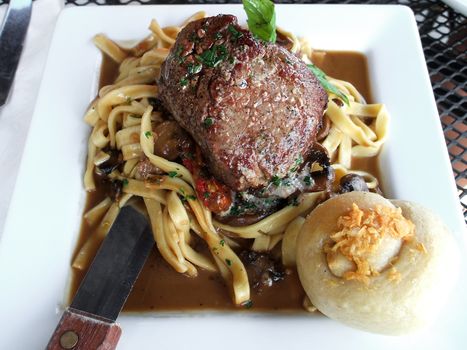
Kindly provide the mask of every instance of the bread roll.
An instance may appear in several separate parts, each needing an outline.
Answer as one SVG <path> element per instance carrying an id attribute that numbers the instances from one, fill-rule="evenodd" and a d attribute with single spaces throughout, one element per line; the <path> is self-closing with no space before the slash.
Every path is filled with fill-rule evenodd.
<path id="1" fill-rule="evenodd" d="M 334 197 L 315 208 L 307 218 L 300 232 L 297 243 L 297 267 L 301 283 L 314 306 L 325 315 L 353 327 L 367 331 L 392 335 L 407 333 L 420 327 L 436 317 L 437 313 L 447 299 L 449 292 L 452 288 L 459 270 L 459 253 L 453 238 L 438 216 L 420 205 L 405 201 L 390 201 L 376 194 L 367 192 L 351 192 Z M 364 261 L 370 265 L 370 273 L 360 278 L 353 278 L 357 269 L 356 263 L 338 251 L 329 250 L 336 242 L 330 237 L 340 231 L 338 224 L 339 217 L 348 215 L 355 203 L 361 210 L 375 209 L 378 205 L 396 212 L 395 206 L 401 208 L 403 218 L 408 219 L 409 227 L 413 222 L 411 233 L 401 238 L 385 236 L 365 257 Z"/>

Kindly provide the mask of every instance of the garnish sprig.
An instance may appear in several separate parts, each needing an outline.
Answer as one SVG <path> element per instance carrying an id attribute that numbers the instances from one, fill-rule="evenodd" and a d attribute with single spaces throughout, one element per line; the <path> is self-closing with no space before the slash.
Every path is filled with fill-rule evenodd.
<path id="1" fill-rule="evenodd" d="M 349 106 L 349 101 L 347 96 L 328 81 L 327 78 L 326 74 L 320 69 L 313 64 L 311 63 L 307 65 L 310 70 L 311 70 L 323 87 L 328 93 L 330 93 L 334 94 Z"/>
<path id="2" fill-rule="evenodd" d="M 247 16 L 248 27 L 252 34 L 258 38 L 267 42 L 275 43 L 277 38 L 276 31 L 276 20 L 275 7 L 273 2 L 269 0 L 242 0 L 243 6 Z"/>

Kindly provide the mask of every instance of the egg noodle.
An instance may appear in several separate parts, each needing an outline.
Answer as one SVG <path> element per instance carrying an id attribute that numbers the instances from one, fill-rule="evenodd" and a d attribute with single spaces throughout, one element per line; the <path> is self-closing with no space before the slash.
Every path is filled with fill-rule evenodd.
<path id="1" fill-rule="evenodd" d="M 295 265 L 295 239 L 304 221 L 303 217 L 323 198 L 323 192 L 307 193 L 299 195 L 297 203 L 285 207 L 256 223 L 248 226 L 236 227 L 216 222 L 211 213 L 196 196 L 194 180 L 189 170 L 181 164 L 170 161 L 154 154 L 154 136 L 151 123 L 162 120 L 161 114 L 154 111 L 148 99 L 158 97 L 158 88 L 155 82 L 161 67 L 181 29 L 189 22 L 206 17 L 204 12 L 196 12 L 179 27 L 173 26 L 161 28 L 154 19 L 150 25 L 151 34 L 131 50 L 124 49 L 103 35 L 97 35 L 94 39 L 94 44 L 120 66 L 118 77 L 112 85 L 102 87 L 83 118 L 93 128 L 88 143 L 88 153 L 84 181 L 86 191 L 96 191 L 94 176 L 95 169 L 111 157 L 105 150 L 116 149 L 121 152 L 124 163 L 120 170 L 113 170 L 109 177 L 122 182 L 122 195 L 114 202 L 109 196 L 85 213 L 84 218 L 94 230 L 92 234 L 80 249 L 72 265 L 76 269 L 86 269 L 92 257 L 92 248 L 105 237 L 122 207 L 134 196 L 142 197 L 148 213 L 157 247 L 161 255 L 174 270 L 192 277 L 196 277 L 198 268 L 219 272 L 231 287 L 234 304 L 239 305 L 250 301 L 250 287 L 245 267 L 233 249 L 238 245 L 234 238 L 253 239 L 251 250 L 269 251 L 282 241 L 282 258 L 285 266 Z M 347 96 L 350 105 L 342 103 L 337 96 L 330 94 L 325 118 L 329 118 L 331 123 L 329 133 L 322 143 L 332 160 L 332 166 L 336 173 L 336 181 L 349 172 L 362 175 L 370 189 L 378 187 L 378 181 L 372 174 L 352 169 L 352 157 L 372 157 L 377 155 L 386 138 L 388 122 L 388 114 L 383 104 L 366 104 L 359 92 L 348 82 L 327 77 L 332 84 Z M 293 43 L 291 51 L 301 56 L 306 63 L 311 62 L 313 50 L 307 41 L 283 30 L 277 29 Z M 138 164 L 144 156 L 155 166 L 166 173 L 148 181 L 138 177 Z M 193 235 L 199 236 L 209 246 L 210 256 L 203 255 L 192 248 Z"/>

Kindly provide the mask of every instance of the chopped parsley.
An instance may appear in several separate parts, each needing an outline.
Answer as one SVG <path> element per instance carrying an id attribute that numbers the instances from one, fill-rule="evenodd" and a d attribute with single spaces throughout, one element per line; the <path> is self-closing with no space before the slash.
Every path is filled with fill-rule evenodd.
<path id="1" fill-rule="evenodd" d="M 298 170 L 299 166 L 303 161 L 303 159 L 302 155 L 299 155 L 297 159 L 294 162 L 294 166 L 289 170 L 292 172 L 294 172 Z"/>
<path id="2" fill-rule="evenodd" d="M 178 174 L 176 171 L 170 171 L 169 173 L 168 171 L 168 176 L 172 178 L 176 177 Z"/>
<path id="3" fill-rule="evenodd" d="M 205 127 L 209 127 L 213 125 L 214 121 L 212 118 L 209 117 L 205 119 L 204 120 L 203 122 Z"/>
<path id="4" fill-rule="evenodd" d="M 237 206 L 232 206 L 232 207 L 229 212 L 229 214 L 233 216 L 237 216 L 241 214 L 241 211 L 239 207 Z"/>
<path id="5" fill-rule="evenodd" d="M 238 216 L 247 213 L 247 214 L 251 212 L 253 210 L 254 212 L 256 208 L 257 210 L 257 204 L 251 201 L 246 200 L 239 197 L 237 197 L 236 204 L 231 206 L 229 213 L 229 215 L 234 216 Z"/>
<path id="6" fill-rule="evenodd" d="M 203 195 L 204 198 L 209 198 L 210 197 L 210 193 L 208 192 L 204 192 Z"/>
<path id="7" fill-rule="evenodd" d="M 176 49 L 174 54 L 177 59 L 179 63 L 183 63 L 185 61 L 185 57 L 183 57 L 181 56 L 183 49 L 183 48 L 180 44 Z"/>
<path id="8" fill-rule="evenodd" d="M 223 38 L 222 34 L 220 32 L 216 32 L 214 37 L 215 37 L 216 40 L 219 40 Z"/>
<path id="9" fill-rule="evenodd" d="M 228 31 L 231 33 L 233 41 L 237 41 L 239 38 L 243 37 L 243 33 L 237 30 L 233 25 L 229 25 L 228 27 Z"/>
<path id="10" fill-rule="evenodd" d="M 187 78 L 185 77 L 184 77 L 180 79 L 180 85 L 183 87 L 187 86 L 189 82 Z"/>
<path id="11" fill-rule="evenodd" d="M 310 176 L 305 176 L 303 182 L 304 180 L 304 182 L 307 186 L 311 186 L 312 180 Z"/>
<path id="12" fill-rule="evenodd" d="M 127 186 L 129 183 L 128 179 L 123 179 L 122 182 L 123 186 Z"/>
<path id="13" fill-rule="evenodd" d="M 199 73 L 202 69 L 202 64 L 200 63 L 189 63 L 187 67 L 188 74 L 192 74 L 191 75 Z"/>
<path id="14" fill-rule="evenodd" d="M 145 135 L 145 137 L 149 139 L 152 135 L 152 132 L 150 131 L 146 131 L 144 135 Z"/>
<path id="15" fill-rule="evenodd" d="M 225 244 L 225 242 L 223 238 L 222 240 L 219 241 L 221 242 L 219 242 L 221 246 L 224 246 Z"/>
<path id="16" fill-rule="evenodd" d="M 298 165 L 302 163 L 303 162 L 303 158 L 301 154 L 299 154 L 299 155 L 295 161 L 295 164 Z"/>
<path id="17" fill-rule="evenodd" d="M 130 105 L 132 103 L 133 99 L 129 96 L 127 96 L 126 99 L 126 104 Z"/>
<path id="18" fill-rule="evenodd" d="M 216 67 L 223 61 L 227 58 L 228 54 L 227 50 L 225 46 L 226 45 L 220 44 L 222 45 L 215 45 L 211 48 L 207 50 L 204 51 L 201 55 L 197 55 L 196 57 L 198 61 L 202 63 L 202 64 L 212 68 Z"/>
<path id="19" fill-rule="evenodd" d="M 226 262 L 228 266 L 231 266 L 232 265 L 232 261 L 229 259 L 225 259 Z"/>
<path id="20" fill-rule="evenodd" d="M 183 201 L 187 201 L 188 199 L 192 200 L 196 200 L 197 199 L 196 196 L 192 195 L 187 195 L 183 188 L 181 188 L 180 187 L 179 192 L 181 195 L 181 200 Z"/>
<path id="21" fill-rule="evenodd" d="M 274 175 L 271 179 L 271 181 L 274 185 L 278 187 L 279 186 L 281 185 L 281 178 L 280 178 L 276 175 Z"/>

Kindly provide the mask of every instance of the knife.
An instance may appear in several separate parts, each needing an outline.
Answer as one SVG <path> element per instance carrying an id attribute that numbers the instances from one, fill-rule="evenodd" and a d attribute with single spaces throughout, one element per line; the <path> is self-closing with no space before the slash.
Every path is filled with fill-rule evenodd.
<path id="1" fill-rule="evenodd" d="M 12 84 L 23 47 L 24 40 L 26 35 L 30 20 L 32 8 L 32 0 L 11 0 L 0 30 L 0 106 L 4 105 L 6 101 Z"/>
<path id="2" fill-rule="evenodd" d="M 115 322 L 155 242 L 146 217 L 136 209 L 131 206 L 125 206 L 121 210 L 110 230 L 100 247 L 70 306 L 66 309 L 47 346 L 47 350 L 78 349 L 95 349 L 108 350 L 115 349 L 121 334 L 121 327 Z"/>

